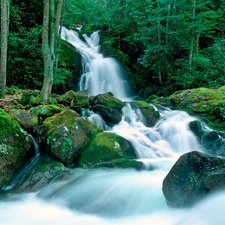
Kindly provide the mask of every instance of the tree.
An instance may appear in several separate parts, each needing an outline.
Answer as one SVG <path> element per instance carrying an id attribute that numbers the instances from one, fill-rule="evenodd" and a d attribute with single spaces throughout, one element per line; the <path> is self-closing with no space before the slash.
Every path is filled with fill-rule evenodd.
<path id="1" fill-rule="evenodd" d="M 9 4 L 8 0 L 1 0 L 1 50 L 0 75 L 0 98 L 4 98 L 5 96 L 6 77 L 7 71 L 7 48 L 8 28 L 9 10 Z"/>
<path id="2" fill-rule="evenodd" d="M 44 65 L 44 80 L 42 88 L 41 95 L 42 99 L 46 102 L 50 102 L 51 93 L 53 82 L 54 74 L 55 52 L 55 46 L 57 35 L 59 28 L 60 19 L 64 0 L 43 0 L 43 4 L 44 8 L 43 13 L 43 24 L 42 45 L 42 49 Z"/>

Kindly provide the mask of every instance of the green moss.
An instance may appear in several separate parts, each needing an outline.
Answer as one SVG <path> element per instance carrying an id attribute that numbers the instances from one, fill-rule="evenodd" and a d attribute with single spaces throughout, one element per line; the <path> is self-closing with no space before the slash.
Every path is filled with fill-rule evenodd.
<path id="1" fill-rule="evenodd" d="M 149 104 L 144 101 L 135 101 L 136 104 L 141 108 L 148 108 L 151 106 Z"/>
<path id="2" fill-rule="evenodd" d="M 89 165 L 94 166 L 104 166 L 111 167 L 115 165 L 115 161 L 117 165 L 122 164 L 120 165 L 125 164 L 124 161 L 128 165 L 129 160 L 132 160 L 136 158 L 134 150 L 131 144 L 125 139 L 117 135 L 116 134 L 103 132 L 103 133 L 98 134 L 96 137 L 90 144 L 82 154 L 82 155 L 79 162 L 79 166 Z M 121 159 L 122 161 L 118 160 Z"/>
<path id="3" fill-rule="evenodd" d="M 18 102 L 23 105 L 25 105 L 29 104 L 31 99 L 37 97 L 40 93 L 40 91 L 36 90 L 23 90 L 22 93 L 22 97 Z"/>
<path id="4" fill-rule="evenodd" d="M 41 132 L 44 133 L 45 133 L 50 130 L 59 126 L 60 125 L 61 125 L 67 120 L 78 116 L 78 115 L 75 111 L 69 110 L 65 110 L 67 111 L 64 111 L 60 113 L 48 118 L 44 121 L 42 126 L 41 127 Z"/>
<path id="5" fill-rule="evenodd" d="M 3 135 L 14 135 L 18 134 L 17 135 L 21 133 L 21 129 L 17 122 L 7 113 L 4 110 L 0 109 L 0 128 L 1 126 L 0 132 L 0 136 Z"/>
<path id="6" fill-rule="evenodd" d="M 180 109 L 186 111 L 191 114 L 197 114 L 201 116 L 208 124 L 210 126 L 217 129 L 221 129 L 224 130 L 225 128 L 225 86 L 222 87 L 218 89 L 199 88 L 182 91 L 180 91 L 175 93 L 169 97 L 171 103 L 176 106 Z"/>
<path id="7" fill-rule="evenodd" d="M 73 140 L 68 137 L 68 138 L 65 139 L 62 143 L 62 152 L 65 152 L 63 153 L 68 152 L 69 152 L 73 146 Z"/>
<path id="8" fill-rule="evenodd" d="M 111 109 L 118 110 L 116 111 L 121 111 L 124 105 L 124 104 L 121 100 L 114 97 L 113 94 L 109 93 L 105 93 L 107 94 L 100 94 L 94 97 L 91 103 L 91 105 L 93 105 L 100 104 L 105 106 Z"/>

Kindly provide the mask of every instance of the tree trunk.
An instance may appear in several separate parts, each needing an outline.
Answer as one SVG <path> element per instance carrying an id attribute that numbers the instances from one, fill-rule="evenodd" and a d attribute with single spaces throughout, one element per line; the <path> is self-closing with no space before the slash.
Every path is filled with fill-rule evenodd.
<path id="1" fill-rule="evenodd" d="M 0 98 L 4 98 L 5 96 L 6 77 L 7 71 L 7 55 L 8 29 L 8 0 L 1 0 L 1 53 L 0 72 Z"/>
<path id="2" fill-rule="evenodd" d="M 161 70 L 161 61 L 160 57 L 162 56 L 160 56 L 161 52 L 161 48 L 160 50 L 161 46 L 161 32 L 160 28 L 161 24 L 159 20 L 158 25 L 157 33 L 159 34 L 157 34 L 158 38 L 158 51 L 157 55 L 158 53 L 157 57 L 158 71 L 158 77 L 160 85 L 162 85 L 162 81 Z"/>
<path id="3" fill-rule="evenodd" d="M 43 59 L 44 63 L 44 80 L 41 93 L 42 97 L 45 102 L 50 102 L 51 100 L 51 94 L 54 76 L 55 51 L 56 34 L 58 33 L 59 24 L 61 15 L 63 2 L 65 0 L 58 0 L 58 2 L 57 7 L 56 6 L 55 0 L 43 0 L 44 9 L 43 22 L 42 46 Z M 57 9 L 55 13 L 55 8 Z"/>
<path id="4" fill-rule="evenodd" d="M 193 27 L 191 29 L 191 40 L 190 44 L 189 59 L 189 64 L 191 70 L 192 67 L 193 58 L 194 44 L 194 33 L 195 31 Z M 192 14 L 192 22 L 196 21 L 195 20 L 196 14 L 196 0 L 193 0 L 192 11 L 193 9 Z"/>
<path id="5" fill-rule="evenodd" d="M 169 40 L 169 29 L 170 23 L 169 22 L 171 21 L 169 21 L 171 13 L 170 11 L 171 9 L 171 5 L 169 2 L 168 7 L 167 17 L 166 26 L 166 46 L 168 47 L 169 42 L 168 44 Z"/>

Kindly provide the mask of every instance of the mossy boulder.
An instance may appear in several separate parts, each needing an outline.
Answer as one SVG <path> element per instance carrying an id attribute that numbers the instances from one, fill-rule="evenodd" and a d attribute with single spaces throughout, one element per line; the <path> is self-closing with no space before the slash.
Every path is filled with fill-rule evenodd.
<path id="1" fill-rule="evenodd" d="M 78 112 L 80 112 L 81 108 L 88 108 L 89 104 L 89 100 L 87 91 L 85 91 L 75 92 L 71 90 L 65 93 L 65 94 L 58 97 L 58 103 L 62 104 L 71 108 Z"/>
<path id="2" fill-rule="evenodd" d="M 97 105 L 102 105 L 108 108 L 116 110 L 119 112 L 121 112 L 122 108 L 124 107 L 124 103 L 119 99 L 114 97 L 112 93 L 110 92 L 109 92 L 105 94 L 100 94 L 95 96 L 90 102 L 91 107 L 92 106 Z"/>
<path id="3" fill-rule="evenodd" d="M 56 128 L 61 125 L 63 124 L 68 120 L 72 118 L 78 117 L 80 115 L 77 112 L 69 109 L 66 109 L 61 112 L 53 115 L 54 116 L 49 117 L 43 121 L 40 127 L 40 134 L 43 135 L 47 133 L 49 131 Z"/>
<path id="4" fill-rule="evenodd" d="M 14 188 L 15 191 L 38 191 L 45 187 L 46 186 L 51 182 L 54 180 L 58 179 L 62 179 L 67 176 L 70 172 L 71 171 L 62 164 L 62 163 L 55 160 L 47 155 L 42 153 L 37 161 L 31 169 L 26 173 L 25 174 L 24 178 L 19 182 L 18 182 Z"/>
<path id="5" fill-rule="evenodd" d="M 164 179 L 162 188 L 164 196 L 168 204 L 173 207 L 187 207 L 192 205 L 210 193 L 225 187 L 225 159 L 217 157 L 195 151 L 184 154 L 177 161 Z"/>
<path id="6" fill-rule="evenodd" d="M 7 185 L 14 177 L 17 172 L 29 161 L 34 154 L 33 147 L 32 149 L 33 143 L 31 137 L 21 128 L 14 118 L 4 111 L 5 110 L 0 109 L 0 152 L 0 188 Z"/>
<path id="7" fill-rule="evenodd" d="M 21 99 L 18 100 L 19 103 L 23 105 L 28 105 L 33 97 L 34 98 L 35 98 L 39 96 L 40 95 L 40 91 L 36 90 L 24 90 L 22 91 L 22 95 Z"/>
<path id="8" fill-rule="evenodd" d="M 122 115 L 116 110 L 111 108 L 109 108 L 103 105 L 94 105 L 93 107 L 92 105 L 92 110 L 96 113 L 98 113 L 105 122 L 111 124 L 115 124 L 119 123 L 122 119 Z"/>
<path id="9" fill-rule="evenodd" d="M 86 168 L 105 167 L 112 167 L 131 168 L 141 169 L 141 164 L 135 160 L 136 158 L 135 150 L 129 141 L 128 141 L 122 137 L 115 134 L 111 133 L 104 132 L 99 134 L 94 138 L 90 144 L 81 155 L 78 166 Z"/>
<path id="10" fill-rule="evenodd" d="M 214 89 L 204 88 L 190 89 L 176 92 L 167 98 L 164 98 L 164 104 L 170 107 L 175 108 L 186 111 L 191 114 L 197 115 L 203 118 L 208 125 L 214 128 L 221 130 L 225 130 L 225 86 L 220 87 L 222 88 Z M 153 104 L 162 104 L 162 101 L 159 101 L 159 97 L 153 100 Z"/>
<path id="11" fill-rule="evenodd" d="M 87 119 L 83 117 L 77 117 L 66 120 L 64 124 L 62 124 L 54 129 L 52 129 L 44 135 L 43 139 L 43 143 L 45 147 L 45 151 L 54 158 L 61 162 L 68 167 L 75 167 L 78 156 L 81 154 L 91 141 L 94 136 L 102 130 Z"/>
<path id="12" fill-rule="evenodd" d="M 16 120 L 21 127 L 22 128 L 26 131 L 31 134 L 37 129 L 38 125 L 38 117 L 32 113 L 28 111 L 20 109 L 11 109 L 8 113 Z"/>
<path id="13" fill-rule="evenodd" d="M 146 123 L 147 126 L 149 127 L 153 127 L 157 122 L 160 117 L 160 115 L 158 111 L 156 111 L 154 107 L 144 101 L 135 101 L 135 103 L 141 111 L 141 112 L 143 115 L 145 119 Z"/>
<path id="14" fill-rule="evenodd" d="M 60 107 L 56 105 L 51 104 L 49 105 L 42 105 L 35 107 L 33 107 L 30 111 L 40 119 L 40 121 L 44 121 L 43 120 L 56 114 L 62 112 L 63 109 Z"/>

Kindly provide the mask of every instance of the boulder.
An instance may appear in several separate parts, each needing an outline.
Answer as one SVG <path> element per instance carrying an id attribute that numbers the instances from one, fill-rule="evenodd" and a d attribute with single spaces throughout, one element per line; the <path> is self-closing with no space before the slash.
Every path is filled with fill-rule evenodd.
<path id="1" fill-rule="evenodd" d="M 99 114 L 106 123 L 115 124 L 119 123 L 122 119 L 122 117 L 120 113 L 116 110 L 109 108 L 103 105 L 94 105 L 92 108 L 92 109 L 94 112 Z"/>
<path id="2" fill-rule="evenodd" d="M 164 196 L 166 200 L 167 204 L 173 207 L 186 207 L 192 205 L 210 193 L 219 189 L 225 187 L 225 159 L 213 156 L 199 152 L 194 151 L 185 154 L 180 157 L 177 161 L 164 179 L 162 188 Z"/>
<path id="3" fill-rule="evenodd" d="M 70 170 L 64 166 L 61 162 L 58 162 L 53 159 L 46 154 L 42 153 L 39 158 L 31 168 L 23 173 L 23 179 L 19 180 L 19 182 L 14 186 L 14 190 L 17 191 L 39 191 L 53 181 L 53 180 L 62 179 L 67 176 L 70 172 Z"/>
<path id="4" fill-rule="evenodd" d="M 81 155 L 78 166 L 85 168 L 108 167 L 134 168 L 139 169 L 141 168 L 141 163 L 136 161 L 136 157 L 135 150 L 129 141 L 120 136 L 112 133 L 104 132 L 105 133 L 100 133 L 94 138 L 90 144 Z"/>
<path id="5" fill-rule="evenodd" d="M 75 167 L 76 163 L 78 157 L 81 153 L 88 145 L 96 134 L 102 131 L 102 130 L 92 123 L 87 119 L 83 117 L 76 117 L 67 120 L 62 124 L 52 129 L 44 135 L 43 140 L 43 146 L 45 147 L 45 151 L 50 155 L 57 160 L 61 162 L 68 167 Z"/>
<path id="6" fill-rule="evenodd" d="M 151 127 L 153 127 L 157 122 L 160 117 L 160 115 L 158 111 L 156 111 L 154 107 L 147 103 L 143 101 L 136 101 L 135 104 L 137 105 L 144 117 L 146 122 L 146 126 Z"/>
<path id="7" fill-rule="evenodd" d="M 15 120 L 15 119 L 8 114 L 4 110 L 0 109 L 0 153 L 0 188 L 8 185 L 10 181 L 14 178 L 16 174 L 24 165 L 28 163 L 35 153 L 34 152 L 33 143 L 32 139 L 19 125 Z"/>
<path id="8" fill-rule="evenodd" d="M 154 104 L 162 104 L 174 108 L 186 111 L 186 112 L 197 115 L 204 119 L 208 125 L 215 129 L 224 131 L 225 129 L 225 86 L 223 86 L 217 89 L 204 88 L 202 87 L 194 89 L 189 89 L 181 91 L 176 92 L 167 98 L 156 98 L 151 102 Z"/>
<path id="9" fill-rule="evenodd" d="M 59 96 L 58 101 L 58 103 L 62 104 L 71 108 L 78 112 L 80 112 L 81 108 L 88 108 L 89 106 L 89 100 L 87 91 L 73 92 L 75 91 L 70 90 L 63 95 Z"/>
<path id="10" fill-rule="evenodd" d="M 121 112 L 122 108 L 124 107 L 124 103 L 119 99 L 115 98 L 111 92 L 104 94 L 100 94 L 93 97 L 95 98 L 89 98 L 91 99 L 90 102 L 91 107 L 95 105 L 102 105 L 108 108 L 116 110 L 119 112 Z"/>
<path id="11" fill-rule="evenodd" d="M 214 131 L 209 129 L 206 129 L 204 125 L 201 121 L 197 120 L 194 120 L 189 123 L 190 130 L 193 132 L 198 139 L 201 144 L 204 148 L 204 151 L 211 154 L 218 156 L 224 156 L 225 154 L 225 146 L 224 148 L 225 138 L 224 140 L 225 133 L 221 131 L 221 132 Z"/>
<path id="12" fill-rule="evenodd" d="M 45 134 L 52 129 L 54 129 L 63 124 L 68 120 L 72 118 L 78 117 L 80 115 L 77 112 L 69 109 L 68 109 L 63 110 L 63 111 L 45 119 L 40 126 L 40 129 L 39 134 L 43 135 Z"/>

